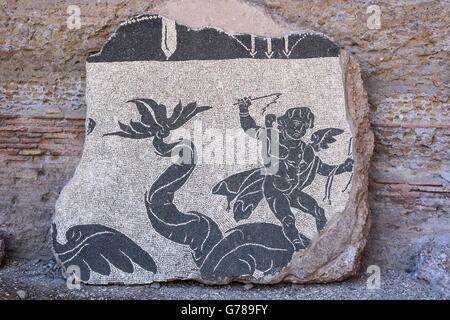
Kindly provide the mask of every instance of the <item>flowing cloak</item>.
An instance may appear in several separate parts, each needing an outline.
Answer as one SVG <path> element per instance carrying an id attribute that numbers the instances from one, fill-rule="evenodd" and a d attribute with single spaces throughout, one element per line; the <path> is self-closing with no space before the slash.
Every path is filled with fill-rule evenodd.
<path id="1" fill-rule="evenodd" d="M 212 191 L 213 194 L 223 195 L 227 197 L 228 205 L 227 210 L 229 210 L 231 202 L 234 201 L 233 208 L 234 220 L 239 221 L 248 218 L 259 203 L 263 197 L 262 187 L 265 176 L 261 174 L 261 168 L 257 168 L 232 175 L 215 185 Z"/>

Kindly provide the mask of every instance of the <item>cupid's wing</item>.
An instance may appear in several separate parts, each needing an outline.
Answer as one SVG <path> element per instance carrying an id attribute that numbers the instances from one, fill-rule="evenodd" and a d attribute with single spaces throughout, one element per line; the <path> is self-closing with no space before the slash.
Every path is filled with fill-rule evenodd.
<path id="1" fill-rule="evenodd" d="M 87 282 L 91 276 L 91 270 L 107 277 L 111 272 L 110 263 L 122 271 L 128 273 L 133 273 L 135 269 L 133 262 L 146 270 L 156 273 L 158 268 L 150 255 L 128 237 L 116 230 L 105 226 L 96 224 L 78 225 L 70 228 L 66 233 L 66 243 L 62 244 L 57 241 L 57 234 L 56 225 L 52 224 L 52 230 L 53 246 L 56 254 L 66 270 L 71 265 L 77 265 L 80 269 L 80 279 Z"/>
<path id="2" fill-rule="evenodd" d="M 334 137 L 343 133 L 344 132 L 342 129 L 334 128 L 325 128 L 327 129 L 322 129 L 315 132 L 311 135 L 311 141 L 310 145 L 313 147 L 316 152 L 320 150 L 327 149 L 331 143 L 335 142 L 336 140 Z"/>

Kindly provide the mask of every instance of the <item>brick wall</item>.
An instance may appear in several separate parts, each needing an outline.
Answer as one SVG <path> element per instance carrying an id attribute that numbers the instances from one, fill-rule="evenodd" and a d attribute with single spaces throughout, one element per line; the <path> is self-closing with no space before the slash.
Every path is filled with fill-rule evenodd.
<path id="1" fill-rule="evenodd" d="M 55 202 L 61 189 L 71 177 L 82 152 L 85 128 L 85 117 L 72 117 L 59 114 L 44 114 L 38 115 L 13 113 L 5 114 L 0 114 L 0 160 L 3 167 L 0 171 L 2 183 L 0 190 L 0 232 L 6 235 L 9 253 L 25 256 L 44 255 L 49 254 L 48 247 L 48 236 L 49 224 L 54 208 Z"/>
<path id="2" fill-rule="evenodd" d="M 377 263 L 387 268 L 408 268 L 410 260 L 421 247 L 432 242 L 446 242 L 450 236 L 448 210 L 450 202 L 448 182 L 440 176 L 449 170 L 449 131 L 448 43 L 449 7 L 445 1 L 343 1 L 250 1 L 255 5 L 263 7 L 275 20 L 293 25 L 298 28 L 308 28 L 325 33 L 360 61 L 371 108 L 371 123 L 376 139 L 375 153 L 372 162 L 370 192 L 373 226 L 366 255 L 366 263 Z M 18 257 L 30 257 L 50 254 L 48 241 L 49 223 L 58 194 L 70 178 L 81 156 L 84 136 L 85 94 L 85 58 L 99 50 L 104 42 L 119 24 L 129 17 L 149 11 L 160 1 L 101 0 L 97 1 L 0 0 L 0 173 L 2 181 L 0 189 L 0 234 L 6 238 L 8 254 Z M 368 30 L 366 7 L 372 4 L 380 5 L 382 26 L 380 30 Z M 81 29 L 67 29 L 67 7 L 74 4 L 81 8 Z"/>

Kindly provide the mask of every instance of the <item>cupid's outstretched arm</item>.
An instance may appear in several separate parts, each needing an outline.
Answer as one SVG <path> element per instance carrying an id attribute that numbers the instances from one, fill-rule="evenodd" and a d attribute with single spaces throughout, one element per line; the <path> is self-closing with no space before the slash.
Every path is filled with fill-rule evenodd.
<path id="1" fill-rule="evenodd" d="M 304 151 L 303 158 L 306 163 L 310 163 L 314 161 L 318 161 L 317 169 L 317 173 L 324 176 L 337 175 L 347 172 L 351 172 L 353 169 L 353 159 L 349 158 L 346 159 L 345 162 L 339 165 L 330 165 L 325 163 L 316 155 L 312 146 L 308 145 Z"/>
<path id="2" fill-rule="evenodd" d="M 335 170 L 334 174 L 337 175 L 347 172 L 351 172 L 353 169 L 353 159 L 349 158 L 347 158 L 344 163 L 343 163 L 339 165 L 331 165 L 324 163 L 320 160 L 319 161 L 317 172 L 321 175 L 325 176 L 329 176 Z"/>

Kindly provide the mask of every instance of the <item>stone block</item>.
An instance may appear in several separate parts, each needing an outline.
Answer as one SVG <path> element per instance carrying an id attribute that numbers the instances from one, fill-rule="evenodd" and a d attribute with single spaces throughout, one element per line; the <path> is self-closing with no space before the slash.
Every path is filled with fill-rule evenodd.
<path id="1" fill-rule="evenodd" d="M 87 59 L 87 132 L 82 159 L 71 181 L 60 194 L 52 227 L 53 250 L 65 270 L 79 272 L 80 279 L 87 283 L 146 283 L 184 279 L 220 284 L 236 281 L 259 283 L 296 282 L 326 282 L 343 279 L 356 273 L 368 230 L 368 168 L 373 146 L 373 135 L 369 128 L 367 95 L 363 87 L 358 62 L 323 34 L 312 32 L 295 33 L 275 38 L 225 32 L 215 28 L 192 29 L 162 16 L 145 14 L 122 23 L 99 53 Z"/>

